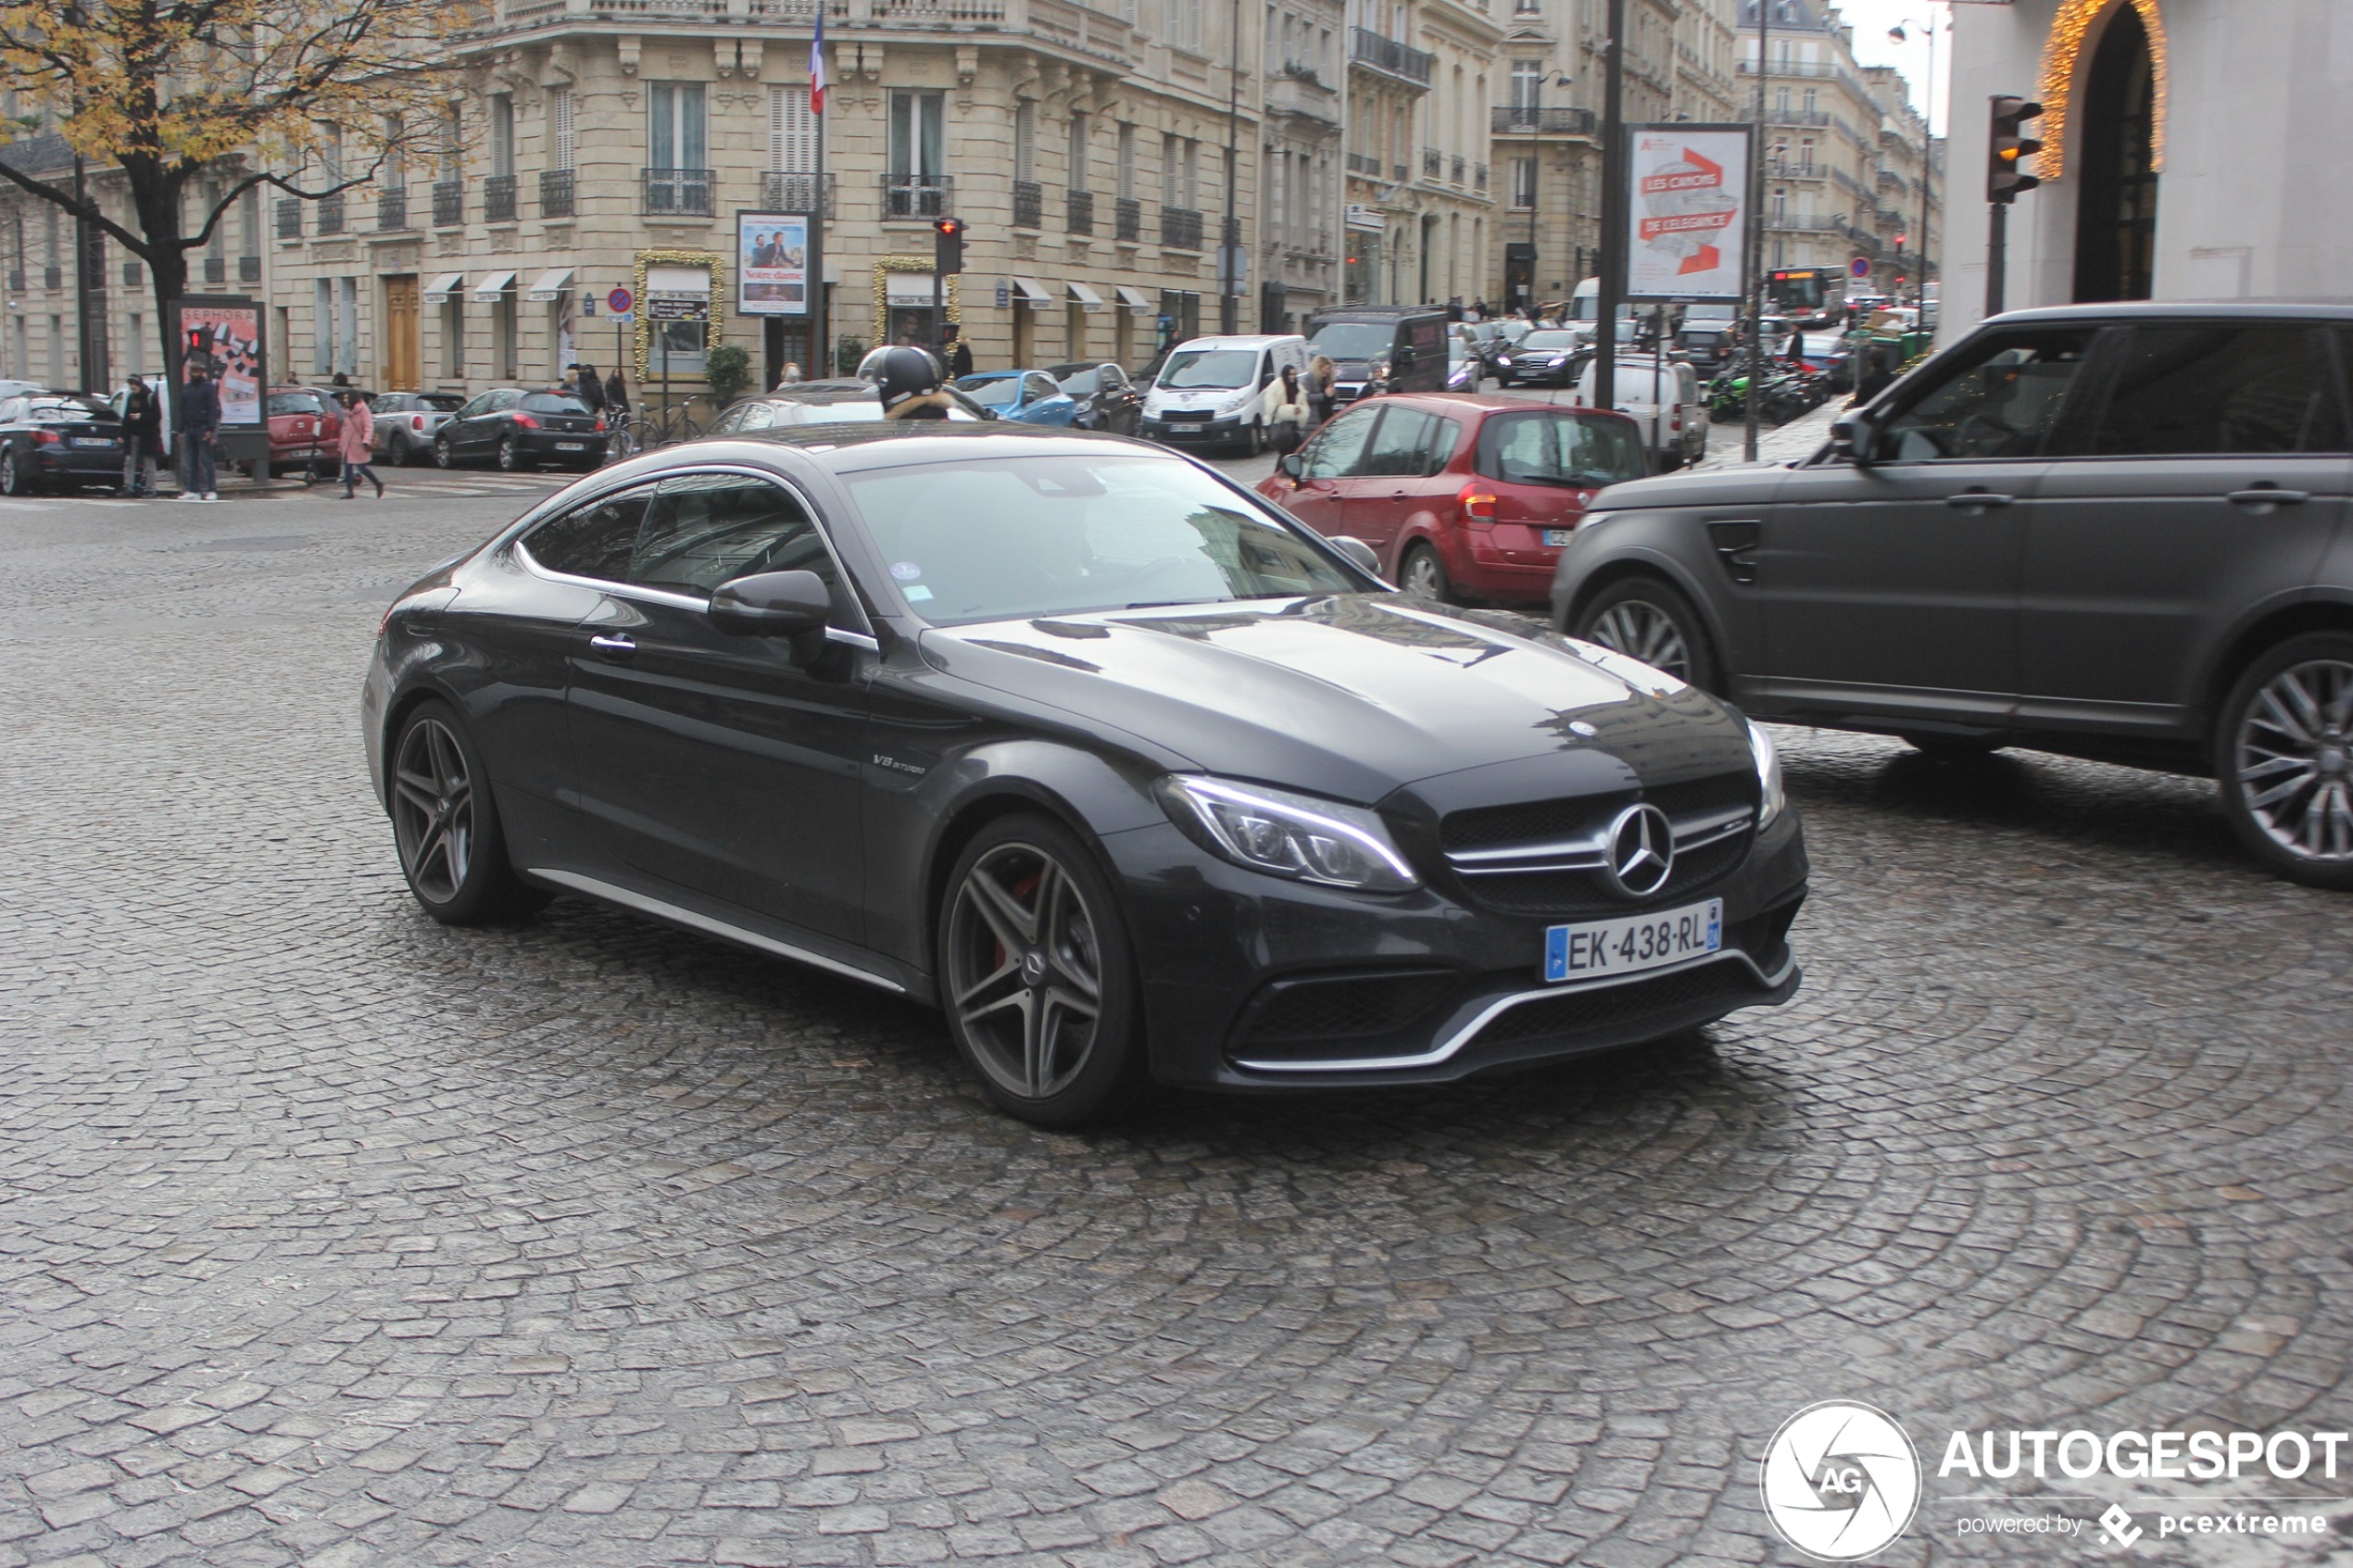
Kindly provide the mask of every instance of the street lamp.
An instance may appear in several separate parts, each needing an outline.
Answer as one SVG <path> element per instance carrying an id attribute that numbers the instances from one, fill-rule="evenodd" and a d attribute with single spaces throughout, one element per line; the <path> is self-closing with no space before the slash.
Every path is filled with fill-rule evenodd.
<path id="1" fill-rule="evenodd" d="M 1925 292 L 1929 278 L 1930 214 L 1933 175 L 1933 130 L 1932 107 L 1935 81 L 1936 23 L 1932 17 L 1927 21 L 1907 18 L 1887 30 L 1890 41 L 1900 45 L 1908 43 L 1909 28 L 1919 28 L 1925 34 L 1928 46 L 1928 68 L 1923 82 L 1923 117 L 1924 136 L 1922 150 L 1920 241 L 1916 248 L 1920 274 L 1919 299 L 1925 307 Z M 1950 31 L 1949 19 L 1944 27 Z"/>

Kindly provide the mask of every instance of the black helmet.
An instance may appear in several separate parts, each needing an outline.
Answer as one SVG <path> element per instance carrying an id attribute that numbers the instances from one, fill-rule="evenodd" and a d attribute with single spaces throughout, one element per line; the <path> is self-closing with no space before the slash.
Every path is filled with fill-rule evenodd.
<path id="1" fill-rule="evenodd" d="M 900 345 L 883 350 L 868 373 L 875 384 L 886 411 L 906 398 L 937 391 L 941 383 L 940 369 L 930 354 L 918 347 Z"/>

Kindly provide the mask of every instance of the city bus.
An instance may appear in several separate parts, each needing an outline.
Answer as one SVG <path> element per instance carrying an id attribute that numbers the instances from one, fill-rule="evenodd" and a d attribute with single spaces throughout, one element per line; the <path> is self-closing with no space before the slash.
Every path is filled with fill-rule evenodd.
<path id="1" fill-rule="evenodd" d="M 1802 325 L 1827 325 L 1843 322 L 1847 278 L 1844 271 L 1832 267 L 1773 270 L 1767 274 L 1767 297 L 1773 310 L 1794 319 Z"/>

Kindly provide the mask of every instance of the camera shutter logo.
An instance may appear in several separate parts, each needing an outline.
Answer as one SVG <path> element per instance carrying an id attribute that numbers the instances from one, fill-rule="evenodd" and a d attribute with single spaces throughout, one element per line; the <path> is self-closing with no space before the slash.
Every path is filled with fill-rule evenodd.
<path id="1" fill-rule="evenodd" d="M 1760 1471 L 1760 1489 L 1768 1517 L 1782 1538 L 1804 1554 L 1825 1561 L 1848 1562 L 1875 1553 L 1904 1534 L 1918 1506 L 1922 1486 L 1919 1459 L 1908 1437 L 1892 1418 L 1870 1405 L 1832 1399 L 1805 1408 L 1784 1424 L 1768 1445 Z"/>

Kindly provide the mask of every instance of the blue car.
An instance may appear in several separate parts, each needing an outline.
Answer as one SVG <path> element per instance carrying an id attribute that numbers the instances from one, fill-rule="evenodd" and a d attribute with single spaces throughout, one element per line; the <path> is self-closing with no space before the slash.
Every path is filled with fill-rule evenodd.
<path id="1" fill-rule="evenodd" d="M 983 407 L 994 409 L 1000 420 L 1045 426 L 1072 427 L 1079 410 L 1078 401 L 1060 388 L 1054 378 L 1039 370 L 981 372 L 958 379 L 954 386 Z"/>

